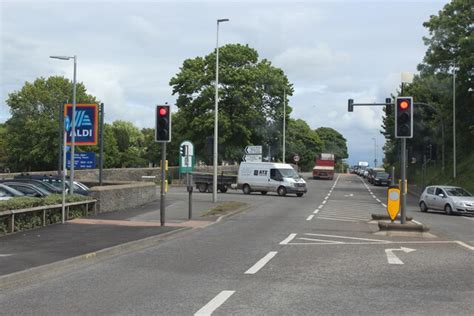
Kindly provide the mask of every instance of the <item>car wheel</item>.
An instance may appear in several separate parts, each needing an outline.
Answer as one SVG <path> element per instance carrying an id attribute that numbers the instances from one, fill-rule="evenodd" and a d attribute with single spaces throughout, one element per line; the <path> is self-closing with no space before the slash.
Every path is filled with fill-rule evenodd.
<path id="1" fill-rule="evenodd" d="M 221 193 L 225 193 L 229 190 L 228 189 L 227 185 L 223 185 L 219 190 Z"/>
<path id="2" fill-rule="evenodd" d="M 419 205 L 420 207 L 420 211 L 423 212 L 427 212 L 427 210 L 428 210 L 426 205 L 422 200 L 422 203 L 421 201 Z"/>
<path id="3" fill-rule="evenodd" d="M 296 196 L 298 197 L 302 197 L 303 195 L 303 193 L 297 193 Z"/>
<path id="4" fill-rule="evenodd" d="M 267 191 L 261 191 L 262 196 L 263 195 L 266 195 L 267 193 Z"/>
<path id="5" fill-rule="evenodd" d="M 247 184 L 245 184 L 242 189 L 244 194 L 250 194 L 251 192 L 250 186 Z"/>
<path id="6" fill-rule="evenodd" d="M 277 191 L 278 195 L 281 196 L 285 196 L 287 192 L 286 188 L 282 186 L 280 186 Z"/>
<path id="7" fill-rule="evenodd" d="M 448 204 L 446 204 L 445 209 L 445 213 L 448 215 L 452 215 L 452 209 L 450 205 Z"/>
<path id="8" fill-rule="evenodd" d="M 207 184 L 203 183 L 199 183 L 201 184 L 198 184 L 198 188 L 199 192 L 203 193 L 207 191 Z"/>

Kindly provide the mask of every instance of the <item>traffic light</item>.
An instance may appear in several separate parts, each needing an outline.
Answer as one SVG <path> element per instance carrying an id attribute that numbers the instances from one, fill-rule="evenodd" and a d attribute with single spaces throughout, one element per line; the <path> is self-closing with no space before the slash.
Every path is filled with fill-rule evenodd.
<path id="1" fill-rule="evenodd" d="M 181 156 L 185 157 L 189 155 L 188 152 L 188 145 L 182 145 L 180 148 L 180 152 Z"/>
<path id="2" fill-rule="evenodd" d="M 155 139 L 156 142 L 171 142 L 171 126 L 170 105 L 160 105 L 156 107 L 156 116 Z"/>
<path id="3" fill-rule="evenodd" d="M 390 98 L 386 98 L 385 101 L 386 104 L 385 107 L 386 112 L 385 110 L 386 115 L 390 115 L 392 111 L 391 108 L 392 110 L 392 99 Z"/>
<path id="4" fill-rule="evenodd" d="M 413 97 L 396 97 L 395 108 L 395 138 L 413 138 Z"/>
<path id="5" fill-rule="evenodd" d="M 353 103 L 354 103 L 353 99 L 348 99 L 348 112 L 353 112 Z"/>

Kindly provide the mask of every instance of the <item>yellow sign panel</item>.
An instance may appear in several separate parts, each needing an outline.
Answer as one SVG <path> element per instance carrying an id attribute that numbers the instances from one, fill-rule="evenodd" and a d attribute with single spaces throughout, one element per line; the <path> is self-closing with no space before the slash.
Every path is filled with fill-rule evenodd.
<path id="1" fill-rule="evenodd" d="M 388 191 L 387 207 L 387 211 L 392 221 L 394 221 L 396 218 L 399 212 L 400 208 L 400 189 L 396 188 L 389 188 Z"/>

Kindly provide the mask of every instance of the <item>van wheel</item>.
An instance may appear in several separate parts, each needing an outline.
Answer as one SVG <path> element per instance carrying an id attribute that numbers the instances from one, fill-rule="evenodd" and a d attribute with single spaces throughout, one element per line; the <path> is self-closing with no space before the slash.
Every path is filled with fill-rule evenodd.
<path id="1" fill-rule="evenodd" d="M 420 206 L 420 211 L 423 212 L 427 212 L 427 208 L 426 204 L 422 201 L 419 206 Z"/>
<path id="2" fill-rule="evenodd" d="M 218 190 L 222 193 L 226 193 L 228 189 L 227 185 L 224 185 Z"/>
<path id="3" fill-rule="evenodd" d="M 277 191 L 278 195 L 281 196 L 285 196 L 287 192 L 286 188 L 282 186 L 280 186 Z"/>
<path id="4" fill-rule="evenodd" d="M 198 186 L 198 188 L 199 192 L 203 193 L 207 191 L 207 184 L 203 183 L 199 183 Z"/>
<path id="5" fill-rule="evenodd" d="M 302 197 L 303 195 L 303 193 L 297 193 L 296 196 L 298 197 Z"/>
<path id="6" fill-rule="evenodd" d="M 452 215 L 452 209 L 450 205 L 448 204 L 446 204 L 445 209 L 445 213 L 448 215 Z"/>
<path id="7" fill-rule="evenodd" d="M 267 191 L 261 191 L 262 196 L 263 195 L 266 195 L 267 193 Z"/>
<path id="8" fill-rule="evenodd" d="M 242 189 L 244 194 L 250 194 L 251 192 L 250 186 L 247 184 L 245 184 Z"/>

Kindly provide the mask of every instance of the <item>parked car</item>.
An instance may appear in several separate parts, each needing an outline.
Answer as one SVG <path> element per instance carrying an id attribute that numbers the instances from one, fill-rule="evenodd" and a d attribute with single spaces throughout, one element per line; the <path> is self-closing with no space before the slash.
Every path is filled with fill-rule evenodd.
<path id="1" fill-rule="evenodd" d="M 390 184 L 390 179 L 391 181 L 389 174 L 385 172 L 376 172 L 375 175 L 373 175 L 372 183 L 376 186 L 378 185 L 387 186 Z"/>
<path id="2" fill-rule="evenodd" d="M 62 178 L 57 176 L 45 175 L 19 175 L 21 176 L 17 176 L 13 179 L 33 179 L 42 181 L 54 186 L 57 188 L 62 190 Z M 74 181 L 74 193 L 82 195 L 89 195 L 89 188 L 85 185 L 77 181 Z M 65 185 L 68 190 L 69 188 L 69 182 L 67 177 Z"/>
<path id="3" fill-rule="evenodd" d="M 50 192 L 36 185 L 24 182 L 18 182 L 6 181 L 2 183 L 7 186 L 23 193 L 24 195 L 34 197 L 45 197 L 51 194 Z"/>
<path id="4" fill-rule="evenodd" d="M 425 213 L 429 210 L 440 210 L 449 215 L 456 213 L 459 214 L 469 214 L 474 215 L 474 197 L 471 193 L 460 187 L 450 186 L 427 186 L 421 196 L 419 202 L 420 210 Z"/>
<path id="5" fill-rule="evenodd" d="M 374 179 L 376 174 L 380 172 L 385 172 L 385 169 L 383 168 L 372 168 L 368 169 L 368 173 L 369 171 L 367 178 L 369 183 L 375 184 L 374 183 Z"/>
<path id="6" fill-rule="evenodd" d="M 20 197 L 25 196 L 23 193 L 16 190 L 3 184 L 0 184 L 0 200 L 8 200 L 15 197 Z"/>
<path id="7" fill-rule="evenodd" d="M 41 188 L 51 193 L 55 193 L 60 194 L 62 193 L 62 188 L 58 188 L 47 182 L 39 181 L 41 180 L 29 179 L 16 178 L 14 179 L 8 179 L 0 180 L 0 183 L 10 182 L 15 181 L 13 182 L 29 183 Z"/>

